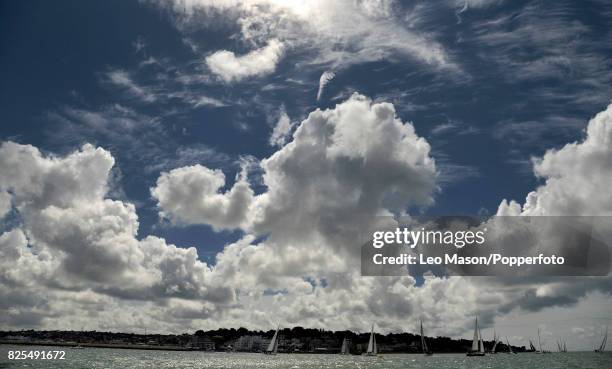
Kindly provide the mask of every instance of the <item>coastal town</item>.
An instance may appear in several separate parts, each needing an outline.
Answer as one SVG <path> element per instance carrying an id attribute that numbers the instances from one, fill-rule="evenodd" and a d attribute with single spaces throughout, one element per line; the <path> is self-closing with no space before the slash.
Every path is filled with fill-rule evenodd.
<path id="1" fill-rule="evenodd" d="M 264 352 L 275 335 L 275 330 L 265 331 L 250 331 L 245 328 L 233 329 L 199 330 L 193 333 L 176 334 L 126 333 L 91 331 L 38 331 L 32 330 L 10 331 L 0 331 L 0 344 L 40 345 L 74 347 L 97 347 L 156 350 L 182 350 L 249 352 Z M 370 332 L 334 331 L 294 327 L 290 328 L 278 329 L 278 353 L 340 353 L 345 339 L 348 352 L 352 354 L 366 353 Z M 375 334 L 378 352 L 383 353 L 422 353 L 420 334 L 404 333 Z M 464 339 L 452 339 L 448 337 L 426 337 L 429 348 L 437 353 L 463 353 L 469 350 L 473 341 Z M 509 352 L 508 346 L 500 342 L 497 346 L 497 352 Z M 484 340 L 485 349 L 490 350 L 495 344 L 492 336 L 490 341 Z M 512 352 L 527 352 L 525 347 L 512 346 Z"/>

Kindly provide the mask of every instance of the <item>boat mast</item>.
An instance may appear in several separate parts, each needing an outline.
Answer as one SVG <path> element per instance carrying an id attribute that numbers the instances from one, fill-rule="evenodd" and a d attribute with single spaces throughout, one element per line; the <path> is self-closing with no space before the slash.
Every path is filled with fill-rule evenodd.
<path id="1" fill-rule="evenodd" d="M 272 354 L 276 354 L 278 349 L 278 334 L 280 326 L 277 326 L 277 328 L 273 337 L 266 351 L 267 352 Z"/>
<path id="2" fill-rule="evenodd" d="M 424 333 L 422 321 L 420 323 L 420 332 L 421 338 L 422 352 L 427 354 L 428 350 L 424 336 Z"/>
<path id="3" fill-rule="evenodd" d="M 370 339 L 368 345 L 367 354 L 370 355 L 376 355 L 377 351 L 375 338 L 374 331 L 374 324 L 372 324 Z"/>
<path id="4" fill-rule="evenodd" d="M 371 352 L 375 355 L 378 353 L 378 347 L 376 347 L 376 334 L 374 334 L 374 325 L 372 325 L 372 342 L 374 342 L 374 351 Z"/>
<path id="5" fill-rule="evenodd" d="M 341 348 L 341 354 L 348 354 L 348 341 L 346 337 L 343 340 Z"/>
<path id="6" fill-rule="evenodd" d="M 475 325 L 473 339 L 471 350 L 474 352 L 478 351 L 479 349 L 479 344 L 478 325 L 478 321 L 477 316 L 475 320 Z"/>
<path id="7" fill-rule="evenodd" d="M 493 328 L 493 347 L 490 352 L 494 354 L 496 349 L 497 349 L 497 343 L 499 342 L 499 338 L 497 338 L 497 333 L 495 333 L 495 328 Z"/>
<path id="8" fill-rule="evenodd" d="M 606 329 L 604 337 L 600 346 L 598 350 L 596 351 L 600 352 L 603 352 L 605 349 L 607 342 L 608 331 L 608 327 L 606 327 Z"/>
<path id="9" fill-rule="evenodd" d="M 541 352 L 543 352 L 542 349 L 540 334 L 540 328 L 538 328 L 538 334 L 539 350 Z"/>

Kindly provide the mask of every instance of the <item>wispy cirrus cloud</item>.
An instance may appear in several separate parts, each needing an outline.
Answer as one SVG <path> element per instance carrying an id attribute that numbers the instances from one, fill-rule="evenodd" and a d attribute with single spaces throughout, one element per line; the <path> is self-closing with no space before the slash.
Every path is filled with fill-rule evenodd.
<path id="1" fill-rule="evenodd" d="M 607 35 L 599 30 L 593 23 L 584 21 L 579 15 L 583 8 L 577 3 L 569 1 L 559 1 L 551 4 L 531 2 L 500 13 L 495 18 L 483 20 L 475 19 L 469 25 L 473 35 L 465 34 L 465 42 L 470 42 L 493 51 L 479 54 L 485 60 L 496 65 L 509 84 L 531 83 L 540 83 L 534 87 L 530 98 L 553 102 L 553 98 L 561 104 L 580 104 L 586 99 L 604 106 L 612 95 L 612 65 L 610 61 Z M 595 4 L 603 22 L 608 22 L 612 20 L 605 10 L 606 5 Z M 560 110 L 557 105 L 554 110 Z"/>
<path id="2" fill-rule="evenodd" d="M 154 91 L 147 87 L 140 86 L 140 85 L 134 82 L 129 73 L 123 70 L 112 70 L 105 74 L 109 82 L 117 86 L 126 90 L 128 94 L 149 103 L 156 101 L 157 97 Z"/>
<path id="3" fill-rule="evenodd" d="M 542 142 L 555 142 L 561 139 L 566 141 L 574 137 L 583 130 L 587 123 L 584 119 L 574 117 L 560 116 L 547 116 L 540 120 L 524 121 L 505 120 L 497 123 L 493 129 L 493 136 L 500 140 L 506 140 L 516 146 L 528 147 L 531 146 L 541 146 Z"/>
<path id="4" fill-rule="evenodd" d="M 158 105 L 178 103 L 186 104 L 192 108 L 199 108 L 203 107 L 216 108 L 228 106 L 228 103 L 216 97 L 208 96 L 204 93 L 205 88 L 210 82 L 208 78 L 199 74 L 197 75 L 190 71 L 182 71 L 175 67 L 168 67 L 168 61 L 159 60 L 150 56 L 140 62 L 139 66 L 155 65 L 159 70 L 154 73 L 155 78 L 140 76 L 138 69 L 130 72 L 120 69 L 112 69 L 106 73 L 103 83 L 107 83 L 123 91 L 127 96 L 145 104 L 157 103 Z M 146 81 L 141 83 L 139 79 Z"/>
<path id="5" fill-rule="evenodd" d="M 172 127 L 167 126 L 163 123 L 165 118 L 144 114 L 119 104 L 114 104 L 95 109 L 69 106 L 48 113 L 47 117 L 54 123 L 46 133 L 51 142 L 66 145 L 78 145 L 83 142 L 94 141 L 104 145 L 117 151 L 116 155 L 124 161 L 126 170 L 135 171 L 137 167 L 147 173 L 155 173 L 181 166 L 203 163 L 223 167 L 230 167 L 235 166 L 234 160 L 227 155 L 205 144 L 197 143 L 187 145 L 178 143 Z"/>
<path id="6" fill-rule="evenodd" d="M 178 28 L 203 27 L 211 17 L 220 15 L 239 26 L 241 40 L 247 45 L 251 45 L 251 53 L 261 53 L 269 42 L 276 40 L 285 46 L 287 51 L 308 49 L 315 57 L 302 63 L 324 65 L 336 69 L 362 62 L 380 60 L 387 56 L 396 55 L 436 68 L 457 71 L 457 66 L 441 44 L 428 34 L 405 28 L 401 21 L 401 8 L 394 0 L 375 1 L 371 0 L 357 1 L 324 1 L 302 2 L 263 0 L 245 1 L 247 2 L 199 0 L 187 3 L 180 1 L 170 2 L 157 2 L 159 6 L 172 9 Z M 219 51 L 218 59 L 228 61 L 240 59 L 231 51 Z"/>

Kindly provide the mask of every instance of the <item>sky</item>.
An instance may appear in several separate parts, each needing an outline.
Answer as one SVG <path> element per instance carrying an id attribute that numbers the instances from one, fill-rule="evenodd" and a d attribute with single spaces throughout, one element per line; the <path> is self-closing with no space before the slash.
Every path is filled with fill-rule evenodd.
<path id="1" fill-rule="evenodd" d="M 474 314 L 479 315 L 486 331 L 495 325 L 515 344 L 525 344 L 539 324 L 551 345 L 555 337 L 567 337 L 569 347 L 589 349 L 611 317 L 611 278 L 515 278 L 361 277 L 354 263 L 357 251 L 346 235 L 363 225 L 351 220 L 398 213 L 436 215 L 612 215 L 612 143 L 612 5 L 603 0 L 568 1 L 449 0 L 445 1 L 340 0 L 336 1 L 206 0 L 55 2 L 33 1 L 2 1 L 0 15 L 0 328 L 84 329 L 162 333 L 242 326 L 264 330 L 276 325 L 365 330 L 373 320 L 381 331 L 415 331 L 419 318 L 431 323 L 431 334 L 468 337 Z"/>

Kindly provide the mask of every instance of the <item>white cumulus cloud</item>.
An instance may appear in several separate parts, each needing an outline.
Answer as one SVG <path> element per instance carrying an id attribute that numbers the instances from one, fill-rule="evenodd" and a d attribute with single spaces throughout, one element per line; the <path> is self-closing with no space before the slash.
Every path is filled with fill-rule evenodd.
<path id="1" fill-rule="evenodd" d="M 240 228 L 245 234 L 216 255 L 214 267 L 200 260 L 195 249 L 177 247 L 156 236 L 137 237 L 139 219 L 132 204 L 107 198 L 108 176 L 115 160 L 108 151 L 89 145 L 64 156 L 44 155 L 35 147 L 7 142 L 0 146 L 0 188 L 8 194 L 23 223 L 0 236 L 0 323 L 10 327 L 35 326 L 133 330 L 147 326 L 173 332 L 196 328 L 234 327 L 267 328 L 277 324 L 339 329 L 364 329 L 375 318 L 381 331 L 415 331 L 420 317 L 434 324 L 431 333 L 458 336 L 466 332 L 474 314 L 479 312 L 484 326 L 492 325 L 495 317 L 519 309 L 534 313 L 550 306 L 571 306 L 594 290 L 610 294 L 611 278 L 525 279 L 438 278 L 427 274 L 419 287 L 411 277 L 361 278 L 359 267 L 359 246 L 353 235 L 369 227 L 376 216 L 404 212 L 411 206 L 427 206 L 433 203 L 438 174 L 428 141 L 418 136 L 411 123 L 397 118 L 393 104 L 375 102 L 357 93 L 331 109 L 314 111 L 296 126 L 291 140 L 260 161 L 261 189 L 256 194 L 243 172 L 230 184 L 221 171 L 198 165 L 181 167 L 161 174 L 151 192 L 157 200 L 161 215 L 177 223 L 208 224 L 218 229 Z M 612 177 L 612 107 L 591 119 L 584 140 L 548 152 L 536 162 L 535 173 L 546 181 L 529 196 L 524 205 L 504 200 L 499 213 L 510 215 L 610 215 L 612 198 L 606 187 Z"/>
<path id="2" fill-rule="evenodd" d="M 283 49 L 283 44 L 277 40 L 274 39 L 269 41 L 267 45 L 259 49 L 254 50 L 244 55 L 236 56 L 234 52 L 223 50 L 214 53 L 206 58 L 206 63 L 212 72 L 226 82 L 230 82 L 239 81 L 245 78 L 256 76 L 260 76 L 272 73 L 275 69 L 282 55 Z"/>
<path id="3" fill-rule="evenodd" d="M 9 193 L 5 191 L 0 190 L 0 220 L 10 211 L 11 207 L 11 198 Z"/>
<path id="4" fill-rule="evenodd" d="M 554 149 L 546 152 L 543 157 L 534 160 L 534 174 L 545 180 L 544 184 L 528 194 L 525 202 L 522 206 L 512 200 L 509 204 L 505 199 L 500 206 L 500 212 L 518 215 L 612 215 L 612 197 L 608 188 L 612 182 L 612 104 L 607 109 L 599 113 L 589 121 L 586 131 L 586 136 L 583 141 L 568 144 L 558 150 Z"/>
<path id="5" fill-rule="evenodd" d="M 288 141 L 289 137 L 294 126 L 285 110 L 281 109 L 280 115 L 274 127 L 269 140 L 269 144 L 272 146 L 277 146 L 281 147 Z"/>
<path id="6" fill-rule="evenodd" d="M 139 224 L 135 208 L 132 204 L 106 198 L 110 171 L 115 161 L 108 151 L 86 144 L 80 149 L 63 157 L 45 156 L 34 146 L 5 142 L 0 147 L 0 187 L 11 190 L 13 204 L 23 221 L 18 227 L 4 233 L 1 238 L 0 247 L 4 257 L 0 261 L 0 269 L 7 272 L 2 279 L 4 286 L 17 286 L 28 283 L 71 289 L 90 289 L 106 295 L 155 300 L 173 297 L 179 298 L 218 299 L 220 295 L 229 300 L 233 299 L 233 292 L 208 285 L 207 276 L 210 272 L 209 266 L 199 260 L 195 248 L 178 248 L 152 236 L 140 241 L 136 236 Z"/>
<path id="7" fill-rule="evenodd" d="M 415 133 L 413 126 L 397 119 L 392 103 L 375 103 L 361 95 L 355 94 L 346 101 L 329 110 L 312 112 L 296 129 L 292 140 L 260 163 L 266 192 L 253 196 L 245 180 L 238 180 L 230 190 L 224 193 L 218 192 L 225 184 L 223 173 L 199 166 L 180 168 L 162 175 L 152 193 L 158 200 L 162 216 L 188 223 L 205 223 L 217 228 L 240 227 L 246 232 L 256 235 L 269 234 L 267 241 L 253 250 L 247 243 L 232 248 L 237 260 L 247 257 L 242 267 L 253 266 L 250 273 L 256 279 L 271 270 L 291 278 L 299 278 L 314 271 L 345 270 L 348 263 L 335 256 L 329 258 L 330 250 L 353 257 L 355 244 L 351 234 L 360 232 L 364 225 L 363 221 L 370 222 L 374 216 L 395 213 L 403 213 L 409 205 L 427 206 L 433 203 L 437 175 L 429 144 Z M 230 208 L 241 211 L 228 212 Z"/>
<path id="8" fill-rule="evenodd" d="M 244 178 L 240 176 L 232 188 L 225 193 L 218 192 L 225 184 L 225 176 L 220 170 L 212 170 L 200 165 L 195 165 L 175 169 L 167 173 L 163 173 L 158 179 L 155 187 L 151 189 L 152 196 L 157 199 L 159 208 L 163 209 L 161 216 L 180 223 L 191 224 L 209 224 L 217 229 L 228 229 L 240 227 L 245 220 L 246 214 L 253 198 L 253 192 Z"/>

